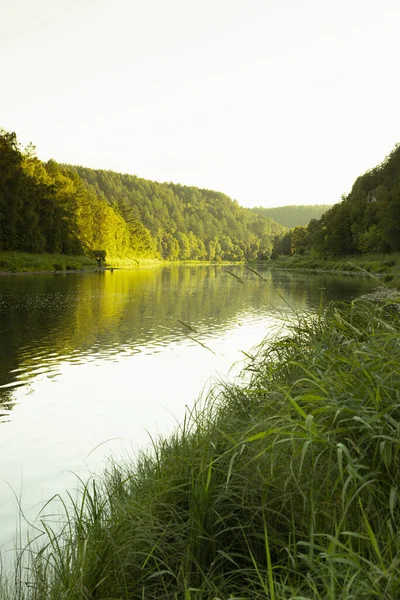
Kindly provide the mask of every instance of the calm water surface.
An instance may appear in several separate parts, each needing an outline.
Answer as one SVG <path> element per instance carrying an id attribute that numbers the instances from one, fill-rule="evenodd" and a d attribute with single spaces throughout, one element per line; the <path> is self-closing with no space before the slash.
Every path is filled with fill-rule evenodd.
<path id="1" fill-rule="evenodd" d="M 230 367 L 263 339 L 277 330 L 282 322 L 279 315 L 290 315 L 292 311 L 316 311 L 320 305 L 335 299 L 350 299 L 373 289 L 374 283 L 357 277 L 261 270 L 265 282 L 242 266 L 227 268 L 242 279 L 242 284 L 222 266 L 180 266 L 127 271 L 58 275 L 28 275 L 0 277 L 0 551 L 8 549 L 16 531 L 19 501 L 28 520 L 34 520 L 43 502 L 58 492 L 77 487 L 76 473 L 85 478 L 89 471 L 100 471 L 110 453 L 117 457 L 132 453 L 149 443 L 149 434 L 168 433 L 182 420 L 186 406 L 191 406 L 212 380 L 235 376 L 241 369 Z"/>

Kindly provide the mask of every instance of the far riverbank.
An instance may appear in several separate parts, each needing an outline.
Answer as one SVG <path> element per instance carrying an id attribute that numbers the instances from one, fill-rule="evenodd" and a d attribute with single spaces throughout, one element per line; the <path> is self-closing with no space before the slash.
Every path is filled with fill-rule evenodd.
<path id="1" fill-rule="evenodd" d="M 97 261 L 86 256 L 76 255 L 68 255 L 56 253 L 52 254 L 48 253 L 39 254 L 23 252 L 5 251 L 0 251 L 0 275 L 6 275 L 14 273 L 30 273 L 35 272 L 48 273 L 94 269 L 97 267 Z"/>
<path id="2" fill-rule="evenodd" d="M 212 263 L 208 261 L 164 261 L 159 259 L 143 258 L 109 258 L 104 266 L 99 267 L 95 260 L 86 256 L 57 254 L 34 254 L 22 252 L 4 252 L 0 253 L 0 276 L 15 274 L 27 274 L 31 273 L 42 274 L 60 274 L 103 270 L 112 268 L 119 269 L 130 269 L 140 267 L 151 267 L 167 265 L 191 264 L 205 266 L 211 264 L 241 264 L 240 262 L 222 261 L 218 263 Z M 261 263 L 275 269 L 305 271 L 324 273 L 345 274 L 369 277 L 381 280 L 387 287 L 400 288 L 400 252 L 386 255 L 370 255 L 321 258 L 310 256 L 283 256 Z"/>
<path id="3" fill-rule="evenodd" d="M 400 288 L 400 253 L 391 253 L 393 254 L 365 255 L 323 258 L 311 256 L 280 256 L 276 259 L 271 260 L 269 264 L 271 268 L 315 272 L 323 272 L 341 274 L 347 274 L 370 277 L 382 280 L 382 282 L 390 287 Z"/>
<path id="4" fill-rule="evenodd" d="M 132 268 L 140 266 L 156 266 L 164 264 L 162 260 L 143 258 L 132 258 L 126 259 L 112 258 L 108 260 L 100 267 L 95 259 L 82 255 L 68 255 L 57 253 L 53 254 L 49 253 L 33 254 L 35 253 L 2 251 L 0 254 L 0 276 L 15 274 L 27 274 L 31 273 L 42 274 L 47 274 L 52 273 L 57 274 L 103 270 L 111 268 Z"/>
<path id="5" fill-rule="evenodd" d="M 22 252 L 6 252 L 0 252 L 0 276 L 19 274 L 61 274 L 94 271 L 101 271 L 113 269 L 132 269 L 140 267 L 156 267 L 168 265 L 196 265 L 207 266 L 211 264 L 227 265 L 234 264 L 243 264 L 243 261 L 237 261 L 233 264 L 232 261 L 220 261 L 216 262 L 195 260 L 175 261 L 166 261 L 155 258 L 124 258 L 112 257 L 106 260 L 103 266 L 99 267 L 95 259 L 79 255 L 51 254 L 34 254 Z"/>

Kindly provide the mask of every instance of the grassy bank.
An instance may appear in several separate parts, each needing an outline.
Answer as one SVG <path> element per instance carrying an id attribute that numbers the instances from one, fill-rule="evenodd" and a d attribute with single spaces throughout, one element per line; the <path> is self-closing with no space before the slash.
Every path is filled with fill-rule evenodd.
<path id="1" fill-rule="evenodd" d="M 0 272 L 27 272 L 77 270 L 94 267 L 97 265 L 96 261 L 85 256 L 76 256 L 60 254 L 35 254 L 31 253 L 0 251 Z"/>
<path id="2" fill-rule="evenodd" d="M 86 256 L 73 256 L 61 254 L 35 254 L 31 253 L 0 251 L 0 273 L 46 272 L 79 270 L 97 267 L 97 261 Z M 107 264 L 117 268 L 128 269 L 139 267 L 152 267 L 156 266 L 188 264 L 205 266 L 212 264 L 217 264 L 208 261 L 164 261 L 159 259 L 145 258 L 129 258 L 107 257 Z M 218 264 L 233 264 L 228 261 L 222 261 Z"/>
<path id="3" fill-rule="evenodd" d="M 143 454 L 134 464 L 110 465 L 106 474 L 82 487 L 78 500 L 66 511 L 62 535 L 53 533 L 47 522 L 45 541 L 39 551 L 28 550 L 30 568 L 18 572 L 16 593 L 0 592 L 0 598 L 36 599 L 222 600 L 391 599 L 400 598 L 400 394 L 400 317 L 396 308 L 358 301 L 348 305 L 331 305 L 321 316 L 300 320 L 287 337 L 261 349 L 248 366 L 252 379 L 245 385 L 226 385 L 214 390 L 201 410 L 194 410 L 171 438 L 157 440 L 152 454 Z"/>
<path id="4" fill-rule="evenodd" d="M 94 268 L 98 266 L 96 260 L 86 256 L 58 254 L 38 254 L 18 252 L 5 252 L 0 252 L 0 273 L 48 272 L 71 271 Z M 157 259 L 137 258 L 128 258 L 122 259 L 118 258 L 107 258 L 107 263 L 117 268 L 134 268 L 140 266 L 157 266 L 164 263 Z"/>
<path id="5" fill-rule="evenodd" d="M 329 258 L 320 258 L 308 255 L 304 256 L 281 256 L 270 262 L 271 267 L 287 269 L 293 269 L 317 271 L 326 271 L 346 273 L 361 274 L 382 277 L 383 281 L 393 287 L 400 288 L 400 253 L 389 254 L 364 255 Z"/>

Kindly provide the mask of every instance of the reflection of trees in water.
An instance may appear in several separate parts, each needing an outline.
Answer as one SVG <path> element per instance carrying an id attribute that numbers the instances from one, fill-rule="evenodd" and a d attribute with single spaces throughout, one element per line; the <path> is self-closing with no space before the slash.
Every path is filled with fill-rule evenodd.
<path id="1" fill-rule="evenodd" d="M 376 283 L 371 279 L 349 275 L 336 275 L 328 273 L 320 273 L 292 271 L 280 270 L 271 270 L 271 286 L 295 309 L 299 310 L 310 309 L 315 310 L 320 304 L 323 306 L 334 300 L 349 300 L 376 287 Z"/>
<path id="2" fill-rule="evenodd" d="M 8 419 L 8 414 L 11 410 L 15 404 L 12 392 L 9 390 L 5 389 L 0 391 L 0 423 L 5 423 Z"/>
<path id="3" fill-rule="evenodd" d="M 333 283 L 336 278 L 306 274 L 302 275 L 279 271 L 261 271 L 264 281 L 243 266 L 229 267 L 243 279 L 243 284 L 230 275 L 223 266 L 170 266 L 159 268 L 60 276 L 47 275 L 3 278 L 0 282 L 0 327 L 3 333 L 0 339 L 0 386 L 13 382 L 17 375 L 12 370 L 25 371 L 27 378 L 35 367 L 56 365 L 62 357 L 79 357 L 83 354 L 104 354 L 120 348 L 133 349 L 147 345 L 159 345 L 188 332 L 180 321 L 190 324 L 204 334 L 224 328 L 238 313 L 263 307 L 285 307 L 285 302 L 299 310 L 309 309 L 310 303 L 317 306 L 321 293 L 323 303 L 339 296 L 340 285 Z M 0 393 L 1 400 L 10 402 L 10 392 L 3 389 Z"/>

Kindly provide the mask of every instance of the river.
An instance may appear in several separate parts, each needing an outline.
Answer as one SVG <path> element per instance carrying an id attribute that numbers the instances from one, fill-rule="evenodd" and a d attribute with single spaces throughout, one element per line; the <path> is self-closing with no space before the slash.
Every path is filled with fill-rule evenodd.
<path id="1" fill-rule="evenodd" d="M 351 299 L 376 287 L 373 281 L 358 277 L 276 271 L 261 267 L 257 270 L 263 279 L 242 266 L 169 266 L 156 268 L 71 274 L 21 275 L 0 277 L 0 551 L 4 556 L 12 546 L 17 528 L 19 504 L 27 520 L 36 522 L 43 503 L 54 494 L 78 486 L 77 475 L 85 479 L 90 472 L 100 472 L 111 454 L 117 458 L 134 455 L 137 450 L 149 445 L 150 436 L 171 432 L 182 419 L 186 410 L 213 381 L 239 375 L 242 364 L 231 368 L 268 335 L 275 335 L 285 319 L 294 313 L 315 312 L 334 299 Z"/>

